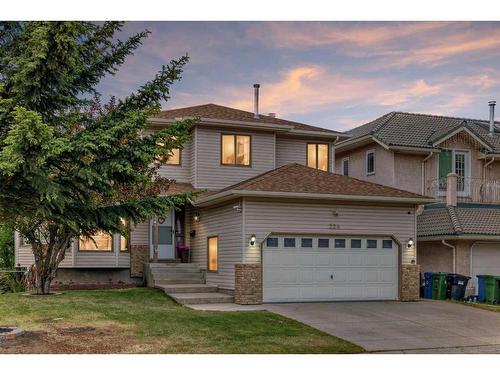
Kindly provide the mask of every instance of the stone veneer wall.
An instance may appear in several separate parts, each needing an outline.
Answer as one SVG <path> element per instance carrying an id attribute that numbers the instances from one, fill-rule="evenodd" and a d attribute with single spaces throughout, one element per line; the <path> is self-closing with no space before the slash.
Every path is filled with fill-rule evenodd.
<path id="1" fill-rule="evenodd" d="M 420 298 L 420 265 L 417 264 L 413 265 L 407 265 L 403 264 L 401 267 L 401 285 L 400 300 L 405 302 L 418 301 Z"/>
<path id="2" fill-rule="evenodd" d="M 146 245 L 131 245 L 130 254 L 130 273 L 131 277 L 143 277 L 144 271 L 144 265 L 149 259 L 149 247 Z"/>
<path id="3" fill-rule="evenodd" d="M 245 305 L 262 304 L 262 269 L 260 264 L 235 264 L 235 303 Z"/>

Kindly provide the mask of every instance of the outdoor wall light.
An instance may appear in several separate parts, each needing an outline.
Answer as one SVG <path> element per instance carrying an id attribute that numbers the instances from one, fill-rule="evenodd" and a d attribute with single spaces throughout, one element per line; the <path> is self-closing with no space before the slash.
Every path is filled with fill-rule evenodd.
<path id="1" fill-rule="evenodd" d="M 414 245 L 414 240 L 411 238 L 410 238 L 407 243 L 407 248 L 412 248 Z"/>
<path id="2" fill-rule="evenodd" d="M 250 238 L 250 246 L 254 246 L 256 242 L 256 237 L 253 233 Z"/>
<path id="3" fill-rule="evenodd" d="M 195 222 L 199 222 L 200 218 L 200 214 L 201 213 L 197 212 L 195 213 L 193 218 Z"/>

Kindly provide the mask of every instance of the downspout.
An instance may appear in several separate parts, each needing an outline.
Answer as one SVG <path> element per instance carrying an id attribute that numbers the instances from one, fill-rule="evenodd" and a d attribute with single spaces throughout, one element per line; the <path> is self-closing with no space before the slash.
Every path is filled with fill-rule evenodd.
<path id="1" fill-rule="evenodd" d="M 483 182 L 486 181 L 486 177 L 487 167 L 492 164 L 495 160 L 495 159 L 493 156 L 492 159 L 488 162 L 484 164 L 483 169 Z"/>
<path id="2" fill-rule="evenodd" d="M 442 244 L 446 246 L 451 248 L 453 251 L 453 265 L 452 263 L 453 269 L 452 267 L 453 273 L 456 273 L 456 248 L 455 246 L 450 244 L 445 241 L 447 240 L 442 240 Z"/>
<path id="3" fill-rule="evenodd" d="M 422 160 L 421 165 L 421 174 L 422 178 L 421 185 L 422 195 L 425 195 L 425 163 L 433 156 L 434 152 L 431 152 Z"/>

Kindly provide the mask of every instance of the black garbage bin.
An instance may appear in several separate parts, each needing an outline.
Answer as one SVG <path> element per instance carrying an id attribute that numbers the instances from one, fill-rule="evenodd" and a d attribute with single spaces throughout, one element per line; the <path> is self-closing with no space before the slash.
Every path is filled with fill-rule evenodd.
<path id="1" fill-rule="evenodd" d="M 448 294 L 446 295 L 453 300 L 460 300 L 464 299 L 465 295 L 466 288 L 470 277 L 464 275 L 458 274 L 449 274 L 447 280 L 449 287 L 449 297 Z M 447 290 L 448 293 L 448 287 Z"/>

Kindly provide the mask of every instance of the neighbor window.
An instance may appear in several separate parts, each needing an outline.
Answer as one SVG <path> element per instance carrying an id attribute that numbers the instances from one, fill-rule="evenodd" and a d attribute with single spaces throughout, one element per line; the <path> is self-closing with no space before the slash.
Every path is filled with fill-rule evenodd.
<path id="1" fill-rule="evenodd" d="M 79 251 L 89 251 L 110 252 L 114 250 L 112 245 L 113 241 L 113 236 L 107 233 L 103 232 L 99 232 L 95 235 L 90 237 L 80 237 L 79 242 Z"/>
<path id="2" fill-rule="evenodd" d="M 313 168 L 325 171 L 329 170 L 328 166 L 329 160 L 329 144 L 309 143 L 307 146 L 307 166 Z"/>
<path id="3" fill-rule="evenodd" d="M 319 239 L 318 240 L 318 247 L 321 248 L 329 248 L 329 239 L 325 239 L 321 238 Z"/>
<path id="4" fill-rule="evenodd" d="M 375 172 L 375 151 L 368 151 L 366 154 L 366 174 L 374 174 Z"/>
<path id="5" fill-rule="evenodd" d="M 278 247 L 278 238 L 274 237 L 270 237 L 266 239 L 266 243 L 267 247 Z"/>
<path id="6" fill-rule="evenodd" d="M 120 251 L 125 252 L 129 250 L 129 240 L 130 234 L 129 225 L 127 221 L 123 219 L 121 219 L 122 223 L 127 230 L 127 236 L 120 235 Z"/>
<path id="7" fill-rule="evenodd" d="M 439 190 L 446 190 L 447 186 L 447 175 L 450 173 L 456 173 L 458 177 L 457 180 L 457 192 L 466 192 L 466 178 L 469 177 L 469 153 L 465 151 L 447 150 L 442 150 L 438 156 L 438 166 Z"/>
<path id="8" fill-rule="evenodd" d="M 312 247 L 312 242 L 313 242 L 312 238 L 302 238 L 301 241 L 301 247 L 310 248 Z"/>
<path id="9" fill-rule="evenodd" d="M 223 134 L 222 137 L 221 164 L 226 165 L 250 166 L 251 162 L 251 137 L 248 135 L 233 135 Z"/>
<path id="10" fill-rule="evenodd" d="M 346 240 L 344 239 L 335 239 L 335 248 L 345 248 L 346 246 Z"/>
<path id="11" fill-rule="evenodd" d="M 295 244 L 295 238 L 284 238 L 284 247 L 293 247 L 297 246 Z"/>
<path id="12" fill-rule="evenodd" d="M 349 158 L 346 158 L 342 160 L 342 169 L 341 171 L 342 175 L 347 176 L 349 176 Z"/>
<path id="13" fill-rule="evenodd" d="M 367 248 L 377 248 L 377 240 L 369 240 L 371 239 L 367 240 Z"/>
<path id="14" fill-rule="evenodd" d="M 361 248 L 361 239 L 351 239 L 351 248 Z"/>
<path id="15" fill-rule="evenodd" d="M 393 244 L 392 240 L 382 240 L 382 248 L 388 249 L 386 248 L 391 249 L 393 245 Z"/>
<path id="16" fill-rule="evenodd" d="M 209 237 L 207 243 L 208 241 L 208 271 L 213 272 L 217 272 L 218 270 L 218 237 L 214 236 L 216 237 Z"/>

